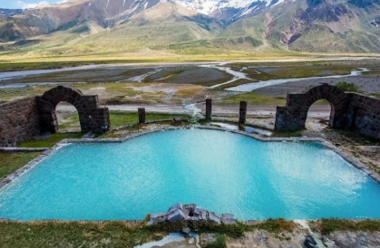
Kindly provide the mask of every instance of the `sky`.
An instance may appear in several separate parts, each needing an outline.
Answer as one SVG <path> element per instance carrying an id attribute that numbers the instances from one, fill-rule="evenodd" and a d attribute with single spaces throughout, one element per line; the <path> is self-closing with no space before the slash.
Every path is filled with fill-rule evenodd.
<path id="1" fill-rule="evenodd" d="M 20 9 L 32 8 L 43 5 L 50 4 L 54 4 L 61 3 L 69 1 L 73 1 L 71 0 L 0 0 L 0 8 L 13 9 Z"/>

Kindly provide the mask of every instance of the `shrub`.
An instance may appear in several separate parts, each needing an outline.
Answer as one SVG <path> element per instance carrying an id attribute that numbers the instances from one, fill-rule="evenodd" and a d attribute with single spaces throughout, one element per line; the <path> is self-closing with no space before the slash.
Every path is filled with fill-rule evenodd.
<path id="1" fill-rule="evenodd" d="M 345 82 L 341 82 L 336 85 L 336 87 L 337 87 L 343 91 L 348 92 L 353 92 L 362 93 L 362 92 L 359 87 L 354 84 L 355 83 L 348 83 L 344 81 Z"/>

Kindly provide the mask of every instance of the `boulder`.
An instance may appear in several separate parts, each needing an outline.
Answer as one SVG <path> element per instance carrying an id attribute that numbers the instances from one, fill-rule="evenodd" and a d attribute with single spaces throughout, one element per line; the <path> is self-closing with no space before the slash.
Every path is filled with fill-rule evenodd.
<path id="1" fill-rule="evenodd" d="M 152 222 L 152 224 L 160 223 L 165 222 L 166 218 L 166 214 L 164 213 L 157 213 L 155 214 L 151 214 L 150 217 L 150 221 L 148 222 Z"/>
<path id="2" fill-rule="evenodd" d="M 318 248 L 318 245 L 314 238 L 310 235 L 308 235 L 305 240 L 304 243 L 305 247 L 310 248 Z"/>
<path id="3" fill-rule="evenodd" d="M 176 210 L 181 210 L 183 213 L 183 205 L 180 203 L 178 203 L 174 205 L 169 208 L 167 212 L 169 213 L 172 212 Z"/>
<path id="4" fill-rule="evenodd" d="M 207 219 L 208 211 L 201 208 L 196 207 L 193 212 L 193 219 L 195 219 L 201 221 L 207 221 Z"/>
<path id="5" fill-rule="evenodd" d="M 185 234 L 185 235 L 189 235 L 191 231 L 191 228 L 187 227 L 182 227 L 182 228 L 181 232 Z"/>
<path id="6" fill-rule="evenodd" d="M 217 214 L 213 212 L 209 212 L 207 217 L 207 221 L 211 223 L 221 224 L 219 223 L 221 223 L 221 219 L 220 218 Z"/>
<path id="7" fill-rule="evenodd" d="M 167 219 L 170 222 L 174 222 L 186 220 L 186 216 L 184 215 L 183 211 L 182 211 L 179 209 L 174 209 L 176 210 L 172 210 L 169 214 L 168 212 Z"/>
<path id="8" fill-rule="evenodd" d="M 221 223 L 226 224 L 235 224 L 236 222 L 235 218 L 234 220 L 234 216 L 233 214 L 225 213 L 221 215 Z"/>

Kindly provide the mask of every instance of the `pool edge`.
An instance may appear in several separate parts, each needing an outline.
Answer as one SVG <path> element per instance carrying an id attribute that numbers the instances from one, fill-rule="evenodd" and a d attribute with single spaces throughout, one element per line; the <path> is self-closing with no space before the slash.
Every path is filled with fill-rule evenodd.
<path id="1" fill-rule="evenodd" d="M 318 142 L 331 150 L 341 157 L 347 162 L 364 173 L 376 182 L 380 184 L 380 175 L 373 171 L 367 166 L 357 159 L 346 153 L 328 141 L 322 138 L 296 137 L 285 138 L 281 137 L 264 137 L 259 135 L 253 134 L 238 130 L 232 130 L 220 127 L 216 127 L 197 125 L 190 125 L 192 126 L 180 127 L 172 127 L 160 128 L 152 130 L 138 132 L 136 133 L 130 134 L 122 138 L 93 138 L 71 139 L 64 139 L 51 148 L 46 150 L 39 156 L 32 160 L 22 167 L 9 175 L 0 181 L 0 191 L 7 186 L 32 169 L 49 156 L 65 146 L 74 143 L 121 143 L 143 136 L 159 132 L 178 130 L 195 129 L 221 131 L 228 132 L 245 136 L 263 142 Z"/>

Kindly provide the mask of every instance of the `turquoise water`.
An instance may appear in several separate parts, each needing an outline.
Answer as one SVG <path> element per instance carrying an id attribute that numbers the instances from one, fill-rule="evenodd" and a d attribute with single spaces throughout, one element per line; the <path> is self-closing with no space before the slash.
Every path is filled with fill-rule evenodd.
<path id="1" fill-rule="evenodd" d="M 187 203 L 196 203 L 200 206 L 219 213 L 226 212 L 232 213 L 241 220 L 274 218 L 281 217 L 288 219 L 312 219 L 326 217 L 353 218 L 380 218 L 380 186 L 363 173 L 350 165 L 332 151 L 316 143 L 293 143 L 277 142 L 265 143 L 243 136 L 227 132 L 194 129 L 159 132 L 141 137 L 124 143 L 102 144 L 72 144 L 62 148 L 0 192 L 0 218 L 6 218 L 23 220 L 42 219 L 87 220 L 122 220 L 143 219 L 147 213 L 166 211 L 168 207 L 178 202 Z"/>

